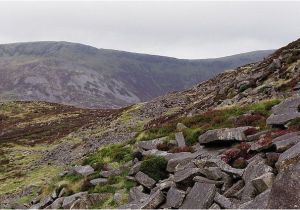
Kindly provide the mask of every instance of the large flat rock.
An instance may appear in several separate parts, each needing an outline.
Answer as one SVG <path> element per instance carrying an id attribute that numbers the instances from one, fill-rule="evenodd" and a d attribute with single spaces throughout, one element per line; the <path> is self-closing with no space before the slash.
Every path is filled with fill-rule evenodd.
<path id="1" fill-rule="evenodd" d="M 293 98 L 289 98 L 277 105 L 272 108 L 272 113 L 270 117 L 266 121 L 268 125 L 284 125 L 288 122 L 299 117 L 300 117 L 300 113 L 298 111 L 298 107 L 300 104 L 300 97 L 291 97 Z"/>
<path id="2" fill-rule="evenodd" d="M 213 203 L 216 192 L 216 188 L 214 184 L 202 183 L 196 182 L 186 197 L 186 198 L 183 203 L 183 205 L 179 208 L 184 209 L 206 209 L 210 207 Z"/>
<path id="3" fill-rule="evenodd" d="M 286 168 L 290 165 L 292 165 L 298 162 L 299 162 L 300 158 L 300 142 L 298 143 L 280 155 L 278 160 L 276 164 L 275 164 L 277 169 L 282 170 L 284 170 Z"/>
<path id="4" fill-rule="evenodd" d="M 248 139 L 244 133 L 247 129 L 252 128 L 248 126 L 245 127 L 231 128 L 226 128 L 210 130 L 199 136 L 198 140 L 200 144 L 205 144 L 213 142 L 228 141 L 244 141 Z"/>

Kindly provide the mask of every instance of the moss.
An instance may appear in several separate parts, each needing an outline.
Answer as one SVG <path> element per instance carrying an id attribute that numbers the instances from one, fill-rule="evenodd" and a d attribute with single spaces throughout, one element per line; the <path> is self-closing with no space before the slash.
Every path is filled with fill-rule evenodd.
<path id="1" fill-rule="evenodd" d="M 157 181 L 160 180 L 167 178 L 167 174 L 168 174 L 166 171 L 167 164 L 167 160 L 165 158 L 161 157 L 149 157 L 149 158 L 143 161 L 141 165 L 140 171 L 141 171 L 146 174 L 150 177 Z"/>

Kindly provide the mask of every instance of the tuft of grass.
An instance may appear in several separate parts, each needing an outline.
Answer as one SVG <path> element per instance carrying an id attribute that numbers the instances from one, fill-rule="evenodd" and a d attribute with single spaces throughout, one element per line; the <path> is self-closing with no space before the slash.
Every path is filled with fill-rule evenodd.
<path id="1" fill-rule="evenodd" d="M 167 164 L 167 160 L 166 159 L 162 157 L 150 156 L 150 157 L 142 162 L 140 170 L 141 171 L 146 174 L 150 177 L 157 181 L 160 180 L 167 178 L 167 174 L 168 174 L 166 171 Z"/>
<path id="2" fill-rule="evenodd" d="M 185 139 L 187 145 L 190 146 L 195 144 L 198 140 L 199 134 L 200 136 L 203 132 L 204 131 L 200 128 L 187 128 L 183 130 L 183 132 Z"/>
<path id="3" fill-rule="evenodd" d="M 176 126 L 172 125 L 164 125 L 158 128 L 152 128 L 145 131 L 140 132 L 136 137 L 136 140 L 139 141 L 143 141 L 150 140 L 166 136 L 168 136 L 174 133 L 176 129 Z"/>

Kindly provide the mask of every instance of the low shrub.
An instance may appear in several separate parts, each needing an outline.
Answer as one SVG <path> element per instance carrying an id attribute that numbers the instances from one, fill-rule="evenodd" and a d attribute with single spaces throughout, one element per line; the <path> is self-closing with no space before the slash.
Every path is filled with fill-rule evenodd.
<path id="1" fill-rule="evenodd" d="M 244 134 L 247 136 L 256 134 L 258 131 L 256 128 L 248 128 L 248 129 L 244 131 Z"/>
<path id="2" fill-rule="evenodd" d="M 167 164 L 167 160 L 165 158 L 161 157 L 149 157 L 149 158 L 143 161 L 139 170 L 146 174 L 150 177 L 157 181 L 160 180 L 167 178 L 168 173 L 166 171 Z"/>
<path id="3" fill-rule="evenodd" d="M 190 128 L 187 128 L 183 130 L 183 132 L 185 139 L 187 145 L 189 146 L 194 145 L 197 141 L 198 143 L 198 138 L 203 132 L 203 130 L 199 128 L 194 129 Z"/>
<path id="4" fill-rule="evenodd" d="M 170 150 L 168 151 L 172 153 L 189 152 L 194 152 L 194 150 L 191 146 L 187 146 L 181 147 L 175 146 L 177 147 L 174 147 Z"/>

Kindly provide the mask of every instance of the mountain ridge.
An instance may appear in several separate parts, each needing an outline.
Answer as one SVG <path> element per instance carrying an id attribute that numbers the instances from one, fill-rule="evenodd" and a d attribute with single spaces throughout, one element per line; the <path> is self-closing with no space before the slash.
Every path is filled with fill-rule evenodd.
<path id="1" fill-rule="evenodd" d="M 145 101 L 172 91 L 181 90 L 185 89 L 193 85 L 229 68 L 235 67 L 261 59 L 273 51 L 262 51 L 243 54 L 215 59 L 206 59 L 194 60 L 180 59 L 161 56 L 149 55 L 119 51 L 100 49 L 85 45 L 66 42 L 35 42 L 29 43 L 0 45 L 0 72 L 3 76 L 0 82 L 0 100 L 37 100 L 61 103 L 82 107 L 93 108 L 117 108 L 138 102 Z"/>

